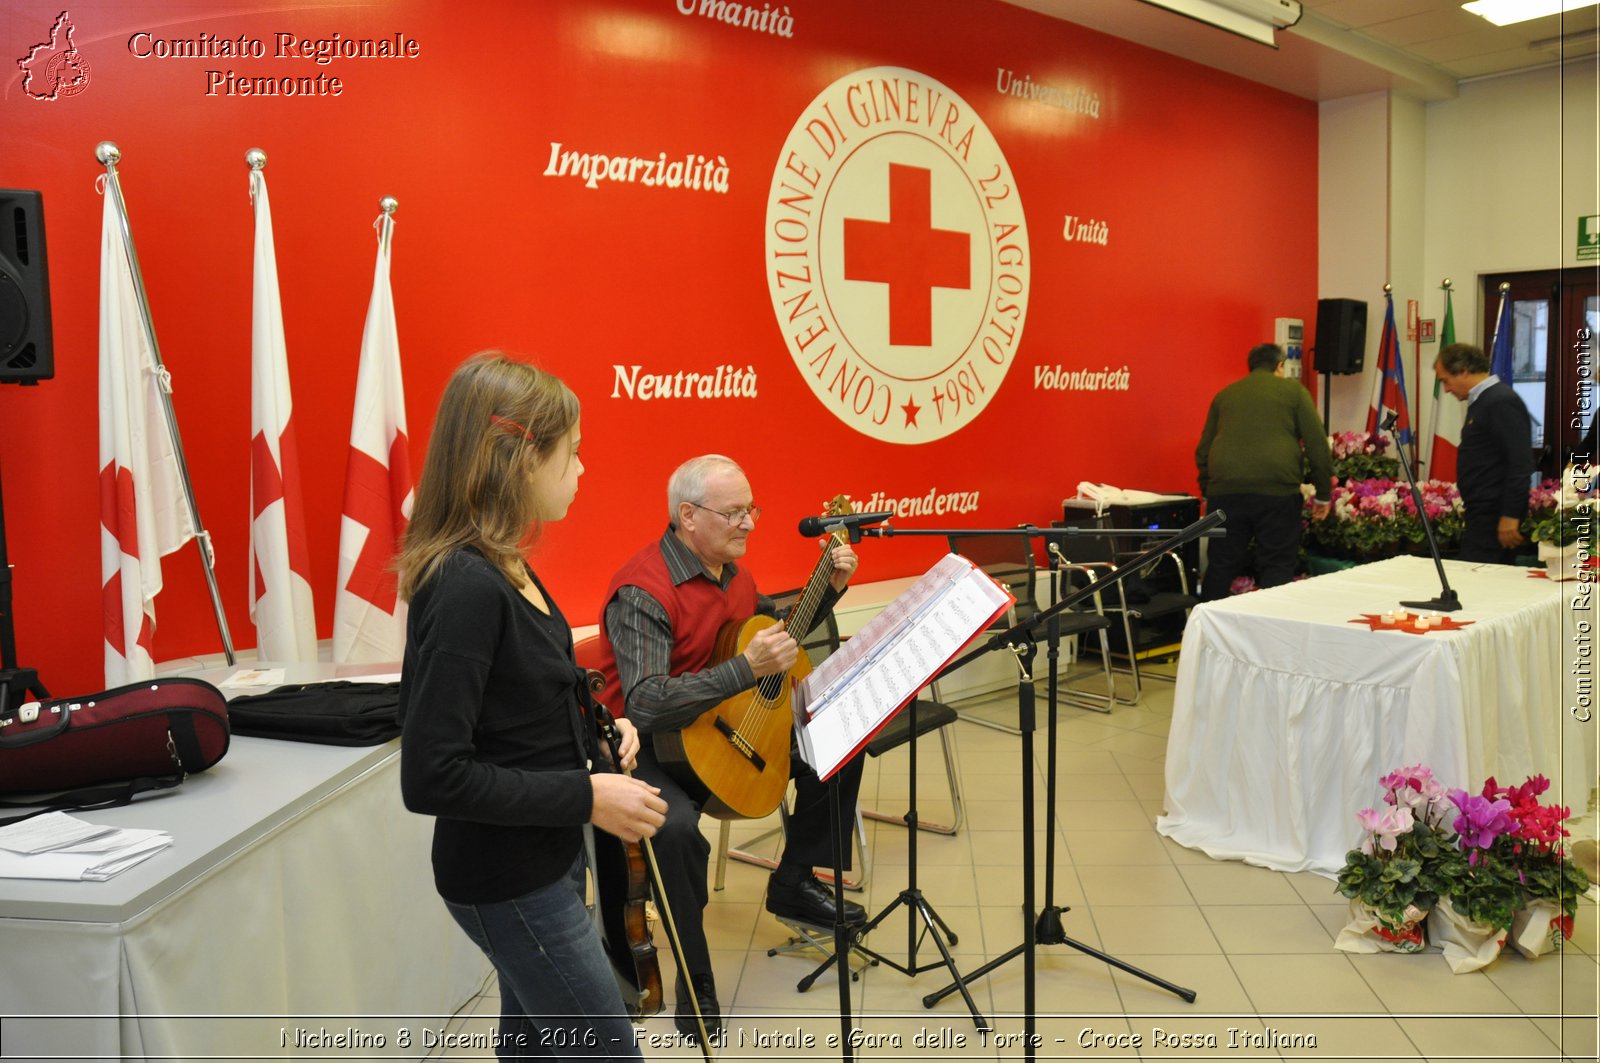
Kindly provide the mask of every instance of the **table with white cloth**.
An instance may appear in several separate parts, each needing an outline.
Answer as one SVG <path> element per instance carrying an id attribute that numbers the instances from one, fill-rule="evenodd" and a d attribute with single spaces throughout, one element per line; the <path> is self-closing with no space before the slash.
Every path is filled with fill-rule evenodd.
<path id="1" fill-rule="evenodd" d="M 1522 567 L 1445 562 L 1447 578 L 1465 606 L 1449 616 L 1469 627 L 1423 634 L 1373 629 L 1359 617 L 1396 610 L 1399 601 L 1433 599 L 1441 586 L 1431 559 L 1399 557 L 1199 606 L 1192 613 L 1183 639 L 1165 767 L 1165 814 L 1156 821 L 1160 833 L 1217 858 L 1239 860 L 1281 870 L 1335 873 L 1362 835 L 1355 813 L 1381 802 L 1380 776 L 1407 765 L 1426 764 L 1444 786 L 1477 792 L 1489 775 L 1508 785 L 1540 772 L 1553 780 L 1549 796 L 1581 813 L 1595 784 L 1595 723 L 1578 719 L 1562 682 L 1588 637 L 1577 627 L 1587 616 L 1570 610 L 1574 586 L 1536 577 Z"/>
<path id="2" fill-rule="evenodd" d="M 125 807 L 76 814 L 89 822 L 169 831 L 173 846 L 105 882 L 0 879 L 0 1049 L 6 1058 L 146 1059 L 322 1057 L 341 1047 L 353 1057 L 421 1058 L 450 1015 L 476 993 L 488 974 L 488 963 L 450 918 L 433 888 L 429 857 L 432 819 L 405 811 L 398 790 L 399 739 L 378 746 L 344 747 L 235 736 L 224 759 L 176 789 L 142 797 Z"/>

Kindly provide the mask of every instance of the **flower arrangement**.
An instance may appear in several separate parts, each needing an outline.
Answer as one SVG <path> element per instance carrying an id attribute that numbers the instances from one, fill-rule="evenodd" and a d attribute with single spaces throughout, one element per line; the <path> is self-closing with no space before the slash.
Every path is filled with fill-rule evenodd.
<path id="1" fill-rule="evenodd" d="M 1334 482 L 1329 518 L 1319 521 L 1308 521 L 1305 535 L 1308 542 L 1335 556 L 1370 558 L 1415 549 L 1427 540 L 1408 484 L 1384 478 Z M 1464 508 L 1454 482 L 1431 480 L 1418 484 L 1424 506 L 1442 550 L 1458 544 L 1465 522 Z"/>
<path id="2" fill-rule="evenodd" d="M 1422 947 L 1421 919 L 1438 900 L 1440 884 L 1438 869 L 1447 859 L 1455 838 L 1444 828 L 1450 810 L 1445 791 L 1425 765 L 1414 765 L 1386 775 L 1382 779 L 1384 809 L 1363 809 L 1356 815 L 1366 833 L 1360 848 L 1349 851 L 1337 878 L 1338 892 L 1368 908 L 1377 922 L 1371 931 L 1394 951 L 1419 951 Z"/>
<path id="3" fill-rule="evenodd" d="M 1384 454 L 1389 446 L 1389 439 L 1377 433 L 1347 431 L 1333 434 L 1328 438 L 1333 461 L 1333 475 L 1335 479 L 1352 479 L 1359 480 L 1377 478 L 1393 480 L 1401 475 L 1398 459 Z"/>
<path id="4" fill-rule="evenodd" d="M 1562 824 L 1570 814 L 1569 807 L 1540 803 L 1538 797 L 1550 787 L 1549 779 L 1536 774 L 1517 787 L 1500 787 L 1492 776 L 1485 782 L 1481 796 L 1482 800 L 1506 804 L 1505 817 L 1510 823 L 1491 840 L 1493 857 L 1514 879 L 1522 901 L 1547 900 L 1556 903 L 1569 923 L 1576 913 L 1577 900 L 1589 887 L 1588 877 L 1567 858 L 1563 841 L 1570 833 Z"/>
<path id="5" fill-rule="evenodd" d="M 1510 931 L 1518 948 L 1531 958 L 1570 937 L 1578 899 L 1589 887 L 1589 879 L 1565 854 L 1567 807 L 1539 802 L 1551 783 L 1540 774 L 1515 787 L 1503 787 L 1491 776 L 1478 793 L 1443 788 L 1425 765 L 1413 765 L 1382 777 L 1384 807 L 1356 813 L 1365 833 L 1361 846 L 1349 852 L 1337 880 L 1337 891 L 1368 912 L 1368 919 L 1356 918 L 1340 937 L 1338 947 L 1353 951 L 1421 951 L 1423 915 L 1427 915 L 1428 936 L 1445 948 L 1446 958 L 1457 973 L 1479 969 L 1494 959 Z"/>
<path id="6" fill-rule="evenodd" d="M 1529 513 L 1522 521 L 1521 530 L 1531 541 L 1561 547 L 1575 544 L 1581 537 L 1593 540 L 1595 499 L 1580 497 L 1571 484 L 1552 479 L 1546 479 L 1530 490 Z"/>

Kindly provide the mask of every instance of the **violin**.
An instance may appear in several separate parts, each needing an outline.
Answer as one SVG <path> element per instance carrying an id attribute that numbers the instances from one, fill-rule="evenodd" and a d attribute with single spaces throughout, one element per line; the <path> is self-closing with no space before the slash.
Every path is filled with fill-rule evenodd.
<path id="1" fill-rule="evenodd" d="M 626 896 L 621 903 L 605 903 L 602 879 L 608 877 L 613 884 L 622 879 L 614 870 L 609 876 L 596 869 L 597 908 L 602 909 L 602 920 L 621 926 L 622 934 L 604 934 L 614 967 L 625 973 L 629 965 L 618 963 L 618 949 L 610 941 L 625 941 L 635 978 L 624 980 L 636 988 L 641 1014 L 655 1014 L 664 1006 L 661 979 L 644 907 L 648 888 L 653 886 L 672 952 L 680 970 L 685 969 L 682 947 L 649 839 L 630 844 L 598 830 L 594 832 L 597 864 L 605 862 L 602 851 L 620 852 L 626 856 Z M 609 749 L 614 770 L 622 771 L 621 739 L 612 714 L 595 698 L 590 699 L 596 720 Z M 713 1063 L 710 1040 L 692 980 L 684 980 L 699 1030 L 698 1046 L 706 1063 Z M 587 683 L 595 695 L 605 686 L 603 673 L 587 668 Z"/>
<path id="2" fill-rule="evenodd" d="M 651 880 L 642 842 L 628 843 L 598 829 L 594 832 L 596 904 L 602 941 L 618 977 L 631 1017 L 637 1020 L 660 1012 L 665 1004 L 660 969 L 646 910 Z M 611 752 L 614 770 L 620 771 L 620 739 L 609 711 L 595 702 L 596 717 Z M 596 695 L 605 683 L 602 673 L 590 669 L 587 681 Z"/>

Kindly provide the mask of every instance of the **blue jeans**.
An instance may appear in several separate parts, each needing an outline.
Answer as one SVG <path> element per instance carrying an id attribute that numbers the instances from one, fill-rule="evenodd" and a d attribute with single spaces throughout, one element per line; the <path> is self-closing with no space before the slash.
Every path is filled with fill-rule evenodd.
<path id="1" fill-rule="evenodd" d="M 642 1060 L 617 982 L 583 899 L 585 859 L 581 851 L 568 873 L 557 881 L 508 901 L 486 904 L 444 903 L 452 916 L 497 970 L 502 1014 L 495 1047 L 498 1058 Z"/>

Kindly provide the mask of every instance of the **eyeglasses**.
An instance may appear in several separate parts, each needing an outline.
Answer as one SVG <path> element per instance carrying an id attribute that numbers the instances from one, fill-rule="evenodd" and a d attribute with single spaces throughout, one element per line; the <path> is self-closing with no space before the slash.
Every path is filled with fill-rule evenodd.
<path id="1" fill-rule="evenodd" d="M 762 512 L 761 507 L 754 505 L 743 507 L 728 511 L 722 511 L 711 509 L 699 503 L 690 502 L 689 504 L 695 508 L 718 514 L 732 526 L 741 525 L 747 517 L 752 525 L 759 521 Z"/>

